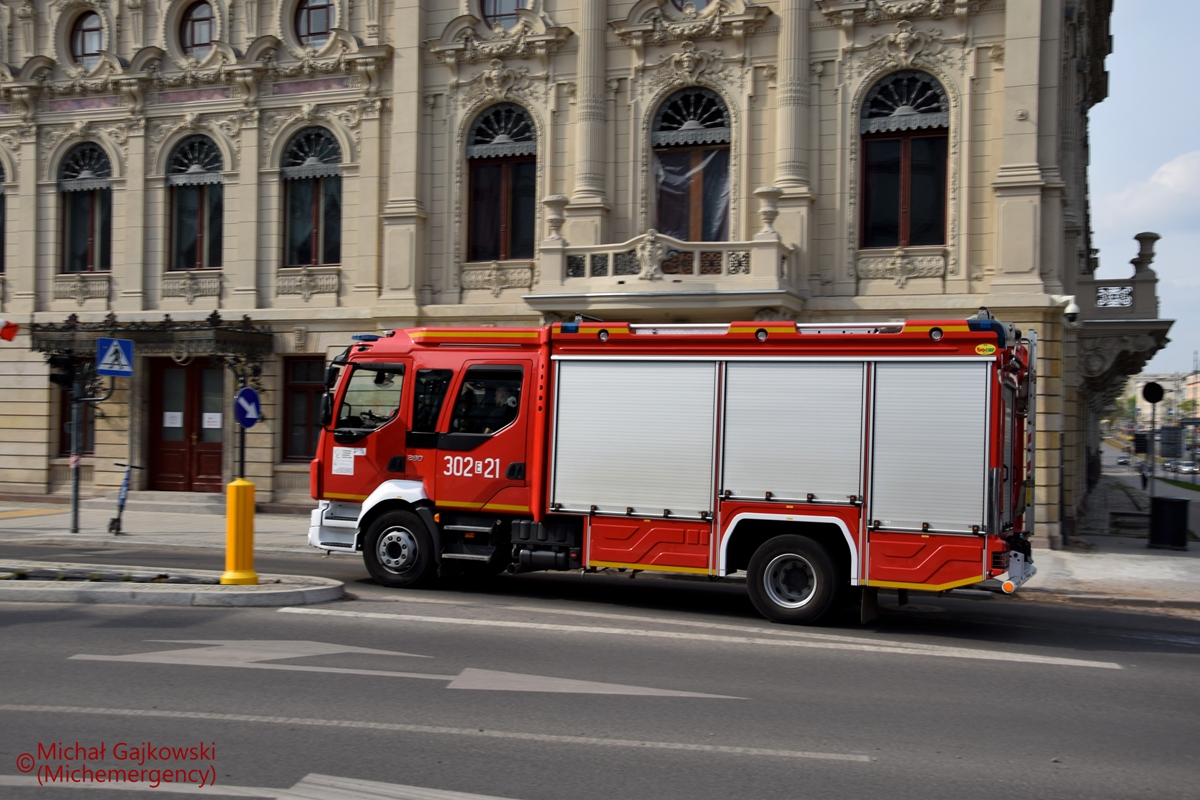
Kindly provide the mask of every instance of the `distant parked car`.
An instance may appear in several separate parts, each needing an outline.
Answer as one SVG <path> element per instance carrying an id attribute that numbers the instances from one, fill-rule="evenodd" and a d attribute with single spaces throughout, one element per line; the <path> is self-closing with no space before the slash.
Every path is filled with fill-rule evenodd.
<path id="1" fill-rule="evenodd" d="M 1116 460 L 1116 465 L 1130 465 L 1130 457 L 1127 455 L 1119 455 Z"/>
<path id="2" fill-rule="evenodd" d="M 1169 460 L 1163 463 L 1163 468 L 1165 472 L 1172 472 L 1176 470 L 1176 461 L 1172 460 Z"/>

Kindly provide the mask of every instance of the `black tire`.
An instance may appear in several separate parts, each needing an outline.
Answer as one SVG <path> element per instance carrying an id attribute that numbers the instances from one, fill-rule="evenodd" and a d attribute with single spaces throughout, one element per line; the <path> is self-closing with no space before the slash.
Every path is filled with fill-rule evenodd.
<path id="1" fill-rule="evenodd" d="M 844 579 L 837 575 L 833 559 L 823 546 L 808 537 L 796 535 L 782 535 L 771 539 L 759 547 L 751 558 L 748 568 L 747 586 L 750 598 L 756 609 L 769 620 L 790 624 L 815 624 L 836 609 Z"/>
<path id="2" fill-rule="evenodd" d="M 397 510 L 384 513 L 373 522 L 368 530 L 363 545 L 363 555 L 365 564 L 372 577 L 377 583 L 394 588 L 418 588 L 431 582 L 436 577 L 436 566 L 433 550 L 433 541 L 423 521 L 414 513 L 404 510 Z"/>

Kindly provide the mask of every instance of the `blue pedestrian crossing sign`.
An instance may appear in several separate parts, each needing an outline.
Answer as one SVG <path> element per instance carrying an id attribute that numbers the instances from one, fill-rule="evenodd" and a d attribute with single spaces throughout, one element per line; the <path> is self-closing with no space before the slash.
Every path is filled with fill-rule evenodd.
<path id="1" fill-rule="evenodd" d="M 252 387 L 245 387 L 239 390 L 235 398 L 235 413 L 236 421 L 244 428 L 252 427 L 258 422 L 262 415 L 260 397 Z"/>
<path id="2" fill-rule="evenodd" d="M 97 338 L 97 351 L 96 374 L 102 376 L 133 377 L 133 341 L 124 339 L 102 338 Z"/>

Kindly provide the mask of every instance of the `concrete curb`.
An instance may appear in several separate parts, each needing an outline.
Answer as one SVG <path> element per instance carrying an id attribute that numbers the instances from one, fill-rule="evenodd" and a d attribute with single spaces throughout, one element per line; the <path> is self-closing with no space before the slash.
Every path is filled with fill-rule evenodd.
<path id="1" fill-rule="evenodd" d="M 253 586 L 201 584 L 138 583 L 126 581 L 94 581 L 0 580 L 0 602 L 79 603 L 98 603 L 140 605 L 218 607 L 269 607 L 326 603 L 345 597 L 344 584 L 339 581 L 319 577 L 260 574 L 260 584 Z M 54 567 L 84 570 L 128 570 L 142 572 L 162 571 L 146 566 L 128 567 L 111 565 L 53 564 L 42 562 L 20 562 L 21 566 Z M 188 574 L 200 577 L 220 577 L 220 572 L 188 570 Z M 5 566 L 18 566 L 13 562 L 5 562 Z"/>
<path id="2" fill-rule="evenodd" d="M 1030 599 L 1043 600 L 1054 600 L 1083 605 L 1191 609 L 1200 609 L 1200 600 L 1174 599 L 1162 599 L 1062 592 L 1045 589 L 1023 588 L 1018 593 Z"/>

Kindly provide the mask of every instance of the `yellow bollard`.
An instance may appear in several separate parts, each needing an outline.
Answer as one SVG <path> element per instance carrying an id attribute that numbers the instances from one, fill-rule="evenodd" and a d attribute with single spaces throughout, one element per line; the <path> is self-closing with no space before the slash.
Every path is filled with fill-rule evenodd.
<path id="1" fill-rule="evenodd" d="M 254 569 L 254 555 L 253 546 L 254 534 L 255 488 L 254 484 L 239 477 L 227 485 L 227 533 L 226 570 L 220 580 L 221 584 L 258 585 L 258 577 Z"/>

